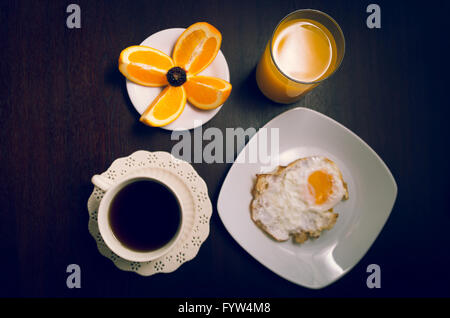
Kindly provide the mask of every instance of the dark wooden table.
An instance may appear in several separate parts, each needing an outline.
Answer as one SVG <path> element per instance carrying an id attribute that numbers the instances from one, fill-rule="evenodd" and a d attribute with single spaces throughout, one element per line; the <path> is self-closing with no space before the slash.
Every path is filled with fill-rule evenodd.
<path id="1" fill-rule="evenodd" d="M 177 1 L 76 1 L 81 7 L 82 29 L 68 29 L 66 8 L 70 1 L 0 1 L 0 129 L 0 250 L 0 296 L 137 296 L 141 297 L 198 296 L 272 296 L 276 297 L 357 296 L 450 296 L 449 216 L 448 107 L 448 51 L 443 50 L 448 42 L 446 18 L 449 8 L 447 1 L 377 1 L 382 11 L 382 29 L 367 29 L 366 23 L 368 1 Z M 205 127 L 217 127 L 224 131 L 228 127 L 259 128 L 275 116 L 295 106 L 305 106 L 330 116 L 356 133 L 376 151 L 392 171 L 399 188 L 398 197 L 390 218 L 375 243 L 354 269 L 333 285 L 321 290 L 310 290 L 291 283 L 277 276 L 256 261 L 239 246 L 224 228 L 216 210 L 217 196 L 231 164 L 193 164 L 207 184 L 214 208 L 210 235 L 195 259 L 183 265 L 175 273 L 144 277 L 118 270 L 109 260 L 98 253 L 95 242 L 88 232 L 87 200 L 93 188 L 89 180 L 93 174 L 104 171 L 115 158 L 126 156 L 139 149 L 170 151 L 175 142 L 170 140 L 170 132 L 141 125 L 126 92 L 124 79 L 117 69 L 118 55 L 123 48 L 139 43 L 152 33 L 170 27 L 186 27 L 197 21 L 209 21 L 223 33 L 222 50 L 229 64 L 233 91 L 227 104 Z M 345 34 L 347 48 L 342 67 L 334 76 L 293 105 L 280 106 L 264 98 L 257 88 L 254 78 L 255 66 L 274 27 L 285 14 L 300 8 L 315 8 L 328 13 L 339 22 Z M 67 289 L 66 284 L 66 266 L 73 263 L 81 265 L 82 285 L 81 289 Z M 368 289 L 366 268 L 371 263 L 381 265 L 381 289 Z"/>

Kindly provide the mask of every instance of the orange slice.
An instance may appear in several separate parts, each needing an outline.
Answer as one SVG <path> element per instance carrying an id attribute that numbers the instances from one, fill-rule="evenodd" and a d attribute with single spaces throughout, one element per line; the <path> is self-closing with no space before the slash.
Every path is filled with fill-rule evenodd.
<path id="1" fill-rule="evenodd" d="M 176 65 L 185 69 L 189 74 L 193 75 L 197 74 L 206 68 L 215 58 L 220 48 L 222 39 L 221 33 L 213 26 L 205 22 L 199 22 L 190 26 L 181 34 L 176 43 L 173 52 L 173 59 Z"/>
<path id="2" fill-rule="evenodd" d="M 167 85 L 167 81 L 166 74 L 168 70 L 174 66 L 172 59 L 167 55 L 160 51 L 149 47 L 141 46 L 131 46 L 122 51 L 119 58 L 119 70 L 126 78 L 141 85 L 155 87 Z"/>
<path id="3" fill-rule="evenodd" d="M 185 107 L 186 101 L 186 92 L 182 86 L 176 87 L 171 86 L 167 86 L 153 101 L 142 115 L 140 118 L 140 121 L 148 125 L 157 127 L 164 126 L 172 122 L 178 118 L 183 111 Z"/>
<path id="4" fill-rule="evenodd" d="M 188 78 L 188 81 L 183 85 L 186 90 L 187 96 L 188 101 L 193 105 L 201 109 L 207 110 L 216 108 L 224 103 L 227 99 L 231 93 L 232 85 L 226 81 L 218 78 L 206 76 L 192 76 Z"/>

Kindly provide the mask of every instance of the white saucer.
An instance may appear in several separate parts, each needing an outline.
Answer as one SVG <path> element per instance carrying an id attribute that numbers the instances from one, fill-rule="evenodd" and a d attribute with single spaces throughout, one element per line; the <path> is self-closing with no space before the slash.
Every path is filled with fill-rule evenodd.
<path id="1" fill-rule="evenodd" d="M 198 109 L 187 102 L 184 110 L 180 117 L 173 122 L 160 128 L 173 131 L 176 130 L 186 130 L 198 127 L 206 123 L 218 113 L 222 106 L 212 110 L 207 111 Z M 146 87 L 126 80 L 127 91 L 131 101 L 138 113 L 142 114 L 153 100 L 162 91 L 163 87 Z M 185 29 L 181 28 L 172 28 L 163 30 L 153 34 L 143 41 L 140 45 L 148 46 L 159 50 L 171 56 L 173 48 L 178 38 Z M 219 50 L 215 60 L 203 71 L 199 75 L 213 76 L 230 82 L 229 68 L 223 53 Z"/>
<path id="2" fill-rule="evenodd" d="M 143 276 L 148 276 L 159 273 L 169 273 L 175 271 L 183 264 L 196 256 L 201 246 L 208 236 L 210 227 L 210 219 L 212 212 L 212 207 L 208 192 L 207 185 L 190 164 L 174 157 L 168 152 L 151 152 L 140 150 L 126 157 L 116 159 L 106 171 L 100 175 L 108 179 L 113 183 L 143 170 L 159 178 L 171 178 L 176 184 L 183 196 L 184 206 L 186 206 L 186 212 L 183 217 L 186 217 L 185 224 L 179 240 L 167 253 L 152 261 L 144 262 L 132 262 L 122 258 L 110 250 L 104 241 L 99 231 L 97 218 L 99 204 L 105 192 L 95 186 L 93 191 L 88 201 L 89 220 L 88 227 L 90 233 L 96 241 L 99 252 L 104 256 L 108 258 L 120 269 L 126 271 L 131 271 Z"/>

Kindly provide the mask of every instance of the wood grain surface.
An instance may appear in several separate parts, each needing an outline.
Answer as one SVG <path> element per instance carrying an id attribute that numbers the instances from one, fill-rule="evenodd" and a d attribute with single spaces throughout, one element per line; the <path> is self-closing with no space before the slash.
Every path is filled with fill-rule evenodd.
<path id="1" fill-rule="evenodd" d="M 0 296 L 53 296 L 62 297 L 125 296 L 148 297 L 227 296 L 307 297 L 324 296 L 450 296 L 449 216 L 448 109 L 448 34 L 445 15 L 450 5 L 444 1 L 377 1 L 382 10 L 382 29 L 368 29 L 365 25 L 367 1 L 205 1 L 114 1 L 80 1 L 82 29 L 68 29 L 66 7 L 71 1 L 0 1 L 0 8 L 0 252 Z M 176 141 L 171 140 L 169 132 L 142 125 L 127 95 L 124 78 L 117 69 L 118 55 L 124 47 L 137 44 L 154 32 L 171 27 L 186 27 L 197 21 L 208 21 L 219 29 L 223 36 L 222 50 L 228 62 L 233 90 L 225 106 L 204 128 L 217 127 L 224 131 L 228 127 L 259 128 L 275 116 L 293 107 L 304 106 L 318 111 L 336 120 L 356 133 L 377 152 L 391 170 L 399 187 L 398 197 L 390 218 L 372 247 L 355 268 L 336 283 L 322 290 L 308 290 L 282 279 L 260 264 L 242 249 L 226 231 L 217 213 L 216 204 L 221 185 L 231 165 L 198 163 L 193 166 L 206 181 L 214 208 L 210 235 L 195 258 L 173 273 L 146 277 L 118 270 L 111 261 L 100 255 L 88 229 L 87 200 L 93 188 L 90 182 L 91 175 L 104 171 L 115 158 L 126 156 L 139 149 L 170 152 Z M 299 8 L 314 8 L 328 13 L 338 21 L 346 37 L 346 53 L 340 71 L 293 105 L 277 105 L 264 98 L 255 84 L 255 66 L 277 22 L 286 14 Z M 82 289 L 66 288 L 66 267 L 73 262 L 81 266 Z M 382 289 L 368 289 L 366 267 L 373 263 L 381 265 Z"/>

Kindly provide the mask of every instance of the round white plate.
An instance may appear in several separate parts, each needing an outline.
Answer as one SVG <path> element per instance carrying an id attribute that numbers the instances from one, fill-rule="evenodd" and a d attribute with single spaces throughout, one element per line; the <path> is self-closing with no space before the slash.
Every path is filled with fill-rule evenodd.
<path id="1" fill-rule="evenodd" d="M 222 106 L 209 111 L 196 108 L 187 102 L 183 113 L 173 122 L 160 128 L 173 131 L 186 130 L 198 127 L 206 123 L 218 113 Z M 139 114 L 143 113 L 153 100 L 162 91 L 163 87 L 147 87 L 132 82 L 127 79 L 126 84 L 128 94 L 132 103 Z M 185 29 L 183 28 L 172 28 L 163 30 L 153 34 L 143 41 L 140 45 L 148 46 L 159 50 L 171 56 L 173 48 L 178 38 Z M 223 53 L 219 50 L 215 60 L 203 71 L 199 75 L 211 76 L 223 79 L 229 82 L 230 80 L 229 68 Z"/>

